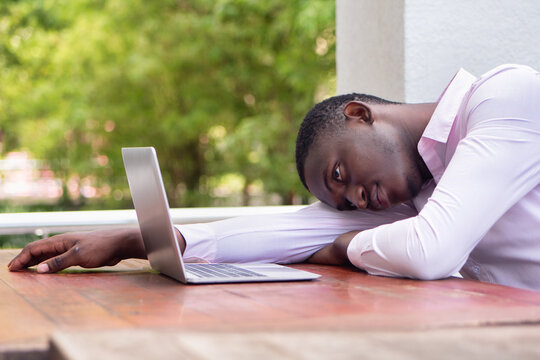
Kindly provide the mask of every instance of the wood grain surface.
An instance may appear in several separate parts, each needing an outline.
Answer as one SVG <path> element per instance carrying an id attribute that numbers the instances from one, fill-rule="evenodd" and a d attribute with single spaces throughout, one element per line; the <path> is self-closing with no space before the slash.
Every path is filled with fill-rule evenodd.
<path id="1" fill-rule="evenodd" d="M 184 285 L 151 271 L 146 260 L 125 260 L 116 266 L 94 270 L 73 269 L 63 273 L 41 275 L 31 270 L 13 273 L 7 270 L 7 263 L 17 254 L 18 250 L 0 250 L 0 348 L 25 345 L 31 347 L 45 346 L 52 332 L 64 332 L 113 329 L 166 329 L 198 331 L 396 331 L 459 327 L 472 327 L 485 325 L 540 324 L 540 293 L 496 285 L 454 278 L 436 281 L 421 281 L 375 277 L 356 270 L 337 267 L 302 264 L 294 267 L 321 274 L 320 280 L 305 282 L 205 285 Z"/>

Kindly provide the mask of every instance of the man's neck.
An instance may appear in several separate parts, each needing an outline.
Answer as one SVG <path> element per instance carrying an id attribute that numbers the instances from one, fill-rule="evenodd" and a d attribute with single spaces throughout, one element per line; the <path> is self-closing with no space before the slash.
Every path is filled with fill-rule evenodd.
<path id="1" fill-rule="evenodd" d="M 411 116 L 409 121 L 404 125 L 406 130 L 411 138 L 416 150 L 417 150 L 417 146 L 435 110 L 437 103 L 426 103 L 422 104 L 410 104 Z M 419 154 L 417 152 L 419 169 L 422 175 L 423 181 L 433 178 L 427 166 Z"/>
<path id="2" fill-rule="evenodd" d="M 399 126 L 401 126 L 413 144 L 417 145 L 435 110 L 437 103 L 425 103 L 421 104 L 404 104 L 402 115 L 397 119 Z"/>
<path id="3" fill-rule="evenodd" d="M 387 108 L 386 118 L 390 121 L 398 128 L 401 135 L 415 158 L 420 172 L 424 181 L 432 178 L 432 175 L 418 152 L 417 147 L 420 140 L 435 110 L 437 103 L 424 103 L 420 104 L 405 104 L 397 105 Z"/>

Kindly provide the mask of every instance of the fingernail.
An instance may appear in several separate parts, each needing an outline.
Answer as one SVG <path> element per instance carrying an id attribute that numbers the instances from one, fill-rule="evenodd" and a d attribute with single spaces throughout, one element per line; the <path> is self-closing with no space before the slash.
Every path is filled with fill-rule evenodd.
<path id="1" fill-rule="evenodd" d="M 36 269 L 38 273 L 45 273 L 49 272 L 49 268 L 48 264 L 44 263 L 40 264 L 39 264 Z"/>

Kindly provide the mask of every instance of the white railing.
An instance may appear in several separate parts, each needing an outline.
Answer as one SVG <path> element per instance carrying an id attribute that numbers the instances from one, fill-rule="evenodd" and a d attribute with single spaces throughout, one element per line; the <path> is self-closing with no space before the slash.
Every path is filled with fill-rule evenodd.
<path id="1" fill-rule="evenodd" d="M 131 226 L 137 224 L 135 210 L 107 210 L 105 211 L 84 211 L 16 213 L 0 214 L 0 235 L 15 234 L 35 234 L 41 236 L 56 233 L 72 231 L 81 231 L 107 228 Z M 200 208 L 181 208 L 171 209 L 171 216 L 174 224 L 183 224 L 215 221 L 238 216 L 270 214 L 292 212 L 299 210 L 305 206 L 254 206 L 250 207 L 222 207 Z"/>

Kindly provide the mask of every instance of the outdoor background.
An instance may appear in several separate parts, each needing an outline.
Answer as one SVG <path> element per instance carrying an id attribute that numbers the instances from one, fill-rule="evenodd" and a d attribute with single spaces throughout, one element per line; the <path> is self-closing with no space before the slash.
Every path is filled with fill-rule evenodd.
<path id="1" fill-rule="evenodd" d="M 335 94 L 335 0 L 159 0 L 3 0 L 0 4 L 0 204 L 1 212 L 132 208 L 120 151 L 125 146 L 156 146 L 171 207 L 306 203 L 310 198 L 298 179 L 294 160 L 295 134 L 303 117 L 314 103 Z"/>

